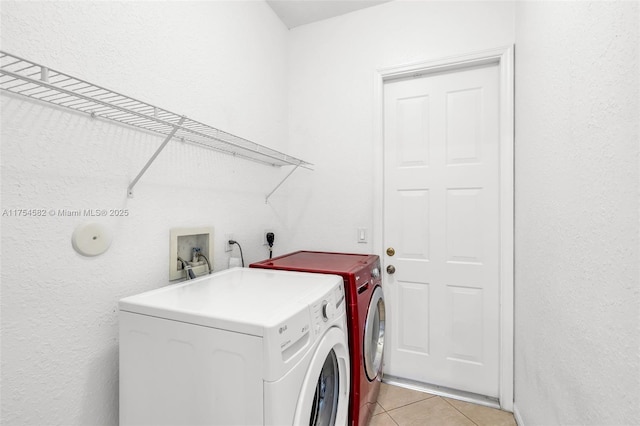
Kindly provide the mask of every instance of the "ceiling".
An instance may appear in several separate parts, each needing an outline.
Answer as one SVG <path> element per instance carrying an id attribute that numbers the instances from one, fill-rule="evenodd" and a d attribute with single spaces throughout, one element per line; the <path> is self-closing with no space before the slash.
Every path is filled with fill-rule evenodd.
<path id="1" fill-rule="evenodd" d="M 267 0 L 267 2 L 274 11 L 289 29 L 299 26 L 341 15 L 358 10 L 385 3 L 392 0 Z"/>

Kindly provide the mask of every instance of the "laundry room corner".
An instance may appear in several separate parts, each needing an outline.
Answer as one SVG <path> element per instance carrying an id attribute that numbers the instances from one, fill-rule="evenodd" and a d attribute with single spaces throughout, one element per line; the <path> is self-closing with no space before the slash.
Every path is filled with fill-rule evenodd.
<path id="1" fill-rule="evenodd" d="M 277 191 L 266 204 L 265 197 L 291 169 L 264 165 L 172 140 L 136 185 L 130 199 L 126 189 L 163 141 L 163 137 L 2 91 L 2 312 L 2 424 L 118 425 L 118 299 L 169 284 L 169 234 L 172 227 L 214 227 L 214 270 L 227 269 L 230 256 L 241 257 L 237 248 L 225 253 L 223 237 L 230 233 L 242 246 L 246 263 L 269 257 L 261 237 L 265 229 L 283 230 L 286 219 L 285 192 Z M 287 151 L 286 69 L 286 29 L 265 2 L 1 2 L 1 50 L 208 124 L 280 151 Z M 98 223 L 113 239 L 106 253 L 93 257 L 80 256 L 72 247 L 72 233 L 82 223 Z"/>

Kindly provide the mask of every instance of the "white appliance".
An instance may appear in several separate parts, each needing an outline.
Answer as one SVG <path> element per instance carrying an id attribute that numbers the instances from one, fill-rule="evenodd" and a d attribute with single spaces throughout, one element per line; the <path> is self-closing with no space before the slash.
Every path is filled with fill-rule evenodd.
<path id="1" fill-rule="evenodd" d="M 120 300 L 120 425 L 129 425 L 346 425 L 348 416 L 349 363 L 343 282 L 340 276 L 254 269 L 236 268 Z"/>

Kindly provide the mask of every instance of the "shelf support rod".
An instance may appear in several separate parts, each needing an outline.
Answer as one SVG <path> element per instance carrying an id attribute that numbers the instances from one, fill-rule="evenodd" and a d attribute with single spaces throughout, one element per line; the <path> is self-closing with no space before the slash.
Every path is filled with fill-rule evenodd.
<path id="1" fill-rule="evenodd" d="M 300 166 L 300 164 L 297 164 L 271 192 L 266 196 L 265 200 L 265 204 L 268 204 L 269 199 L 276 191 Z"/>
<path id="2" fill-rule="evenodd" d="M 49 69 L 46 67 L 42 66 L 41 69 L 41 81 L 46 82 L 44 83 L 49 83 Z"/>
<path id="3" fill-rule="evenodd" d="M 138 174 L 131 183 L 128 187 L 127 191 L 129 199 L 133 197 L 133 188 L 137 183 L 142 176 L 147 170 L 157 157 L 164 148 L 173 137 L 184 121 L 186 117 L 182 116 L 177 124 L 173 128 L 171 132 L 169 133 L 160 146 Z"/>

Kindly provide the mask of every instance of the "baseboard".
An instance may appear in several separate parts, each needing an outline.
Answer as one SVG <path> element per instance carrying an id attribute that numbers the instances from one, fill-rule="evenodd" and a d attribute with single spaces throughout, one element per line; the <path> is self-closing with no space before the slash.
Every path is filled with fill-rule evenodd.
<path id="1" fill-rule="evenodd" d="M 481 395 L 457 390 L 444 387 L 397 377 L 388 375 L 383 375 L 383 382 L 393 385 L 437 395 L 485 406 L 498 409 L 500 408 L 498 400 Z"/>
<path id="2" fill-rule="evenodd" d="M 513 408 L 513 414 L 516 422 L 518 426 L 525 426 L 524 421 L 523 421 L 517 406 L 515 402 L 514 401 Z"/>

